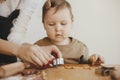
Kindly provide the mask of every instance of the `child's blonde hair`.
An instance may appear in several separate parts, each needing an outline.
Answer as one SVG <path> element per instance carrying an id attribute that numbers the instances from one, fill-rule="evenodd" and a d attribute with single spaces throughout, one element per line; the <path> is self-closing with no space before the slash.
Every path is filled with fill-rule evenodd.
<path id="1" fill-rule="evenodd" d="M 71 20 L 73 21 L 73 16 L 71 6 L 66 0 L 47 0 L 43 6 L 42 11 L 42 21 L 44 24 L 44 19 L 45 15 L 50 8 L 56 8 L 56 11 L 54 12 L 56 12 L 61 9 L 66 8 L 68 8 L 70 12 L 71 16 Z"/>
<path id="2" fill-rule="evenodd" d="M 0 3 L 2 3 L 7 0 L 0 0 Z"/>

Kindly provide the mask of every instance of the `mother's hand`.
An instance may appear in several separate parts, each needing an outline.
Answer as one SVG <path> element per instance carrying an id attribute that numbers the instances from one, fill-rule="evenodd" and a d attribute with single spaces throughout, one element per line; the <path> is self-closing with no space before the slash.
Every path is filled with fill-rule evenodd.
<path id="1" fill-rule="evenodd" d="M 26 44 L 22 44 L 16 51 L 16 56 L 17 56 L 22 59 L 35 65 L 37 65 L 41 66 L 45 65 L 49 63 L 49 61 L 52 61 L 55 57 L 52 55 L 50 54 L 52 53 L 56 54 L 58 58 L 61 57 L 62 57 L 62 55 L 59 49 L 55 46 L 43 46 L 33 45 L 25 43 Z"/>

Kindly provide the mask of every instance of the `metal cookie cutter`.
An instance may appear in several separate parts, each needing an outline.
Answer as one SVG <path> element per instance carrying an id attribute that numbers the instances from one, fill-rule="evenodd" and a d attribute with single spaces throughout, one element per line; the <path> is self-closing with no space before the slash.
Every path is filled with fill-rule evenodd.
<path id="1" fill-rule="evenodd" d="M 64 64 L 64 59 L 62 58 L 57 58 L 55 59 L 54 59 L 52 64 L 49 64 L 50 67 L 56 66 Z"/>
<path id="2" fill-rule="evenodd" d="M 64 59 L 62 58 L 58 58 L 54 60 L 53 59 L 53 64 L 54 66 L 59 65 L 65 64 L 64 63 Z"/>
<path id="3" fill-rule="evenodd" d="M 115 70 L 115 67 L 113 66 L 102 66 L 98 68 L 95 70 L 96 73 L 104 76 L 108 76 L 112 74 L 110 73 Z"/>

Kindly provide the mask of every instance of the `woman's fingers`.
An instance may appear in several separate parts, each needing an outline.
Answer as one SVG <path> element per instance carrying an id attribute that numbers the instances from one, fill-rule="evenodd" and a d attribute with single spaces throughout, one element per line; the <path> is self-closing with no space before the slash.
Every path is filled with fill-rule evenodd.
<path id="1" fill-rule="evenodd" d="M 52 59 L 50 53 L 43 51 L 41 47 L 40 49 L 40 47 L 36 45 L 36 47 L 37 47 L 39 52 L 41 52 L 41 53 L 48 62 Z"/>
<path id="2" fill-rule="evenodd" d="M 42 62 L 43 64 L 42 63 L 42 67 L 44 63 L 45 66 L 45 64 L 49 63 L 48 62 L 46 58 L 45 58 L 44 54 L 46 54 L 41 48 L 36 45 L 35 44 L 34 51 L 34 55 L 36 58 L 37 59 L 32 58 L 38 63 L 41 64 L 40 62 Z"/>
<path id="3" fill-rule="evenodd" d="M 33 62 L 32 63 L 37 66 L 43 66 L 43 62 L 37 57 L 34 55 L 32 57 Z"/>
<path id="4" fill-rule="evenodd" d="M 56 46 L 52 45 L 50 46 L 44 46 L 40 47 L 46 52 L 44 53 L 49 53 L 47 55 L 52 59 L 56 57 L 57 55 L 58 58 L 62 57 L 62 53 L 61 52 Z M 56 56 L 53 56 L 54 55 Z"/>
<path id="5" fill-rule="evenodd" d="M 57 47 L 53 45 L 52 47 L 51 45 L 52 50 L 51 48 L 52 51 L 50 51 L 57 55 L 58 58 L 61 58 L 62 57 L 62 53 L 61 52 Z"/>
<path id="6" fill-rule="evenodd" d="M 22 59 L 35 65 L 37 65 L 42 66 L 47 64 L 55 58 L 51 53 L 53 52 L 55 54 L 59 57 L 62 57 L 62 55 L 59 49 L 55 46 L 41 46 L 33 45 L 25 43 L 26 44 L 21 45 L 21 47 L 16 51 L 18 52 L 16 52 L 18 57 Z"/>

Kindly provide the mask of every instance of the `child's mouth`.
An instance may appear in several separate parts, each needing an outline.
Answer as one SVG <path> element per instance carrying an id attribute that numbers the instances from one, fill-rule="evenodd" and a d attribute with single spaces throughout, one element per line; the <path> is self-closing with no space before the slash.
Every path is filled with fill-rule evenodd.
<path id="1" fill-rule="evenodd" d="M 63 35 L 59 34 L 56 34 L 56 37 L 61 37 Z"/>

